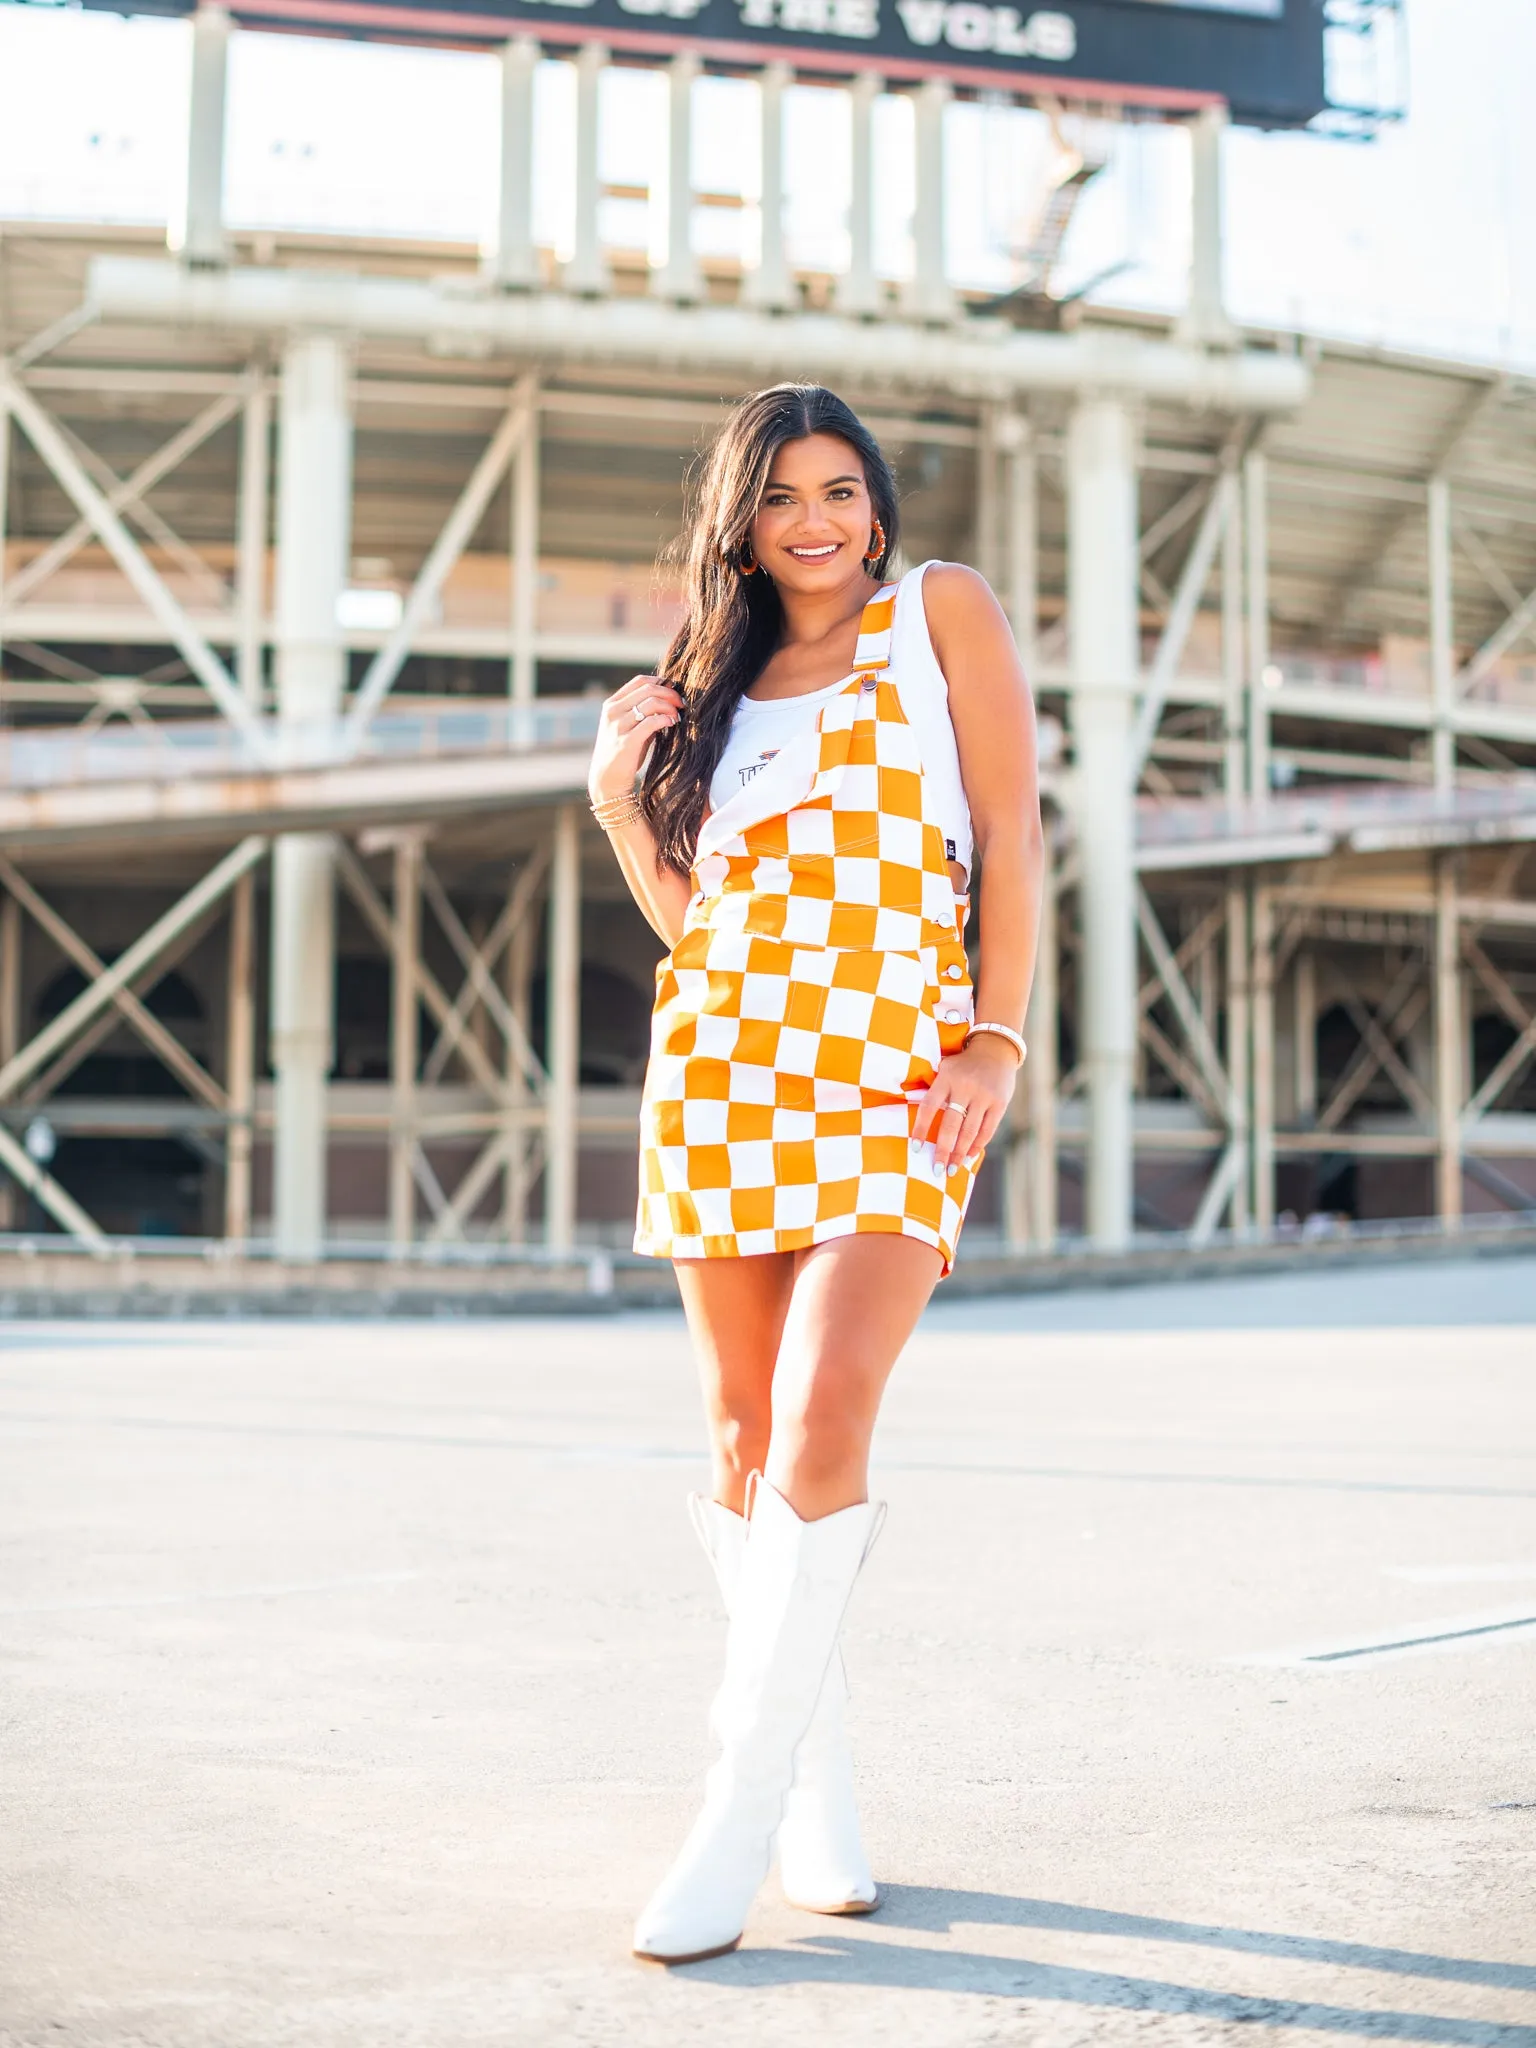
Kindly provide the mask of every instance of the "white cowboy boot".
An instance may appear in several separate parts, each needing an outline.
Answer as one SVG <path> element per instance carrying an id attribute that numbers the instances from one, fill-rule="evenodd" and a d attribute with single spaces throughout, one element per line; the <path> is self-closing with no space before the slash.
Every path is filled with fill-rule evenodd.
<path id="1" fill-rule="evenodd" d="M 671 1870 L 637 1922 L 632 1946 L 638 1956 L 667 1963 L 695 1962 L 737 1946 L 749 1908 L 765 1876 L 793 1774 L 795 1754 L 814 1713 L 854 1581 L 882 1517 L 880 1507 L 862 1503 L 813 1522 L 804 1523 L 770 1485 L 757 1484 L 727 1640 L 725 1673 L 710 1719 L 722 1753 L 708 1774 L 704 1807 Z"/>
<path id="2" fill-rule="evenodd" d="M 809 1726 L 795 1755 L 794 1776 L 777 1837 L 781 1880 L 788 1902 L 804 1910 L 830 1914 L 861 1914 L 875 1910 L 879 1896 L 862 1846 L 854 1792 L 851 1754 L 843 1721 L 848 1689 L 841 1652 L 834 1652 Z M 714 1500 L 695 1494 L 689 1496 L 689 1511 L 696 1532 L 714 1570 L 728 1614 L 732 1613 L 748 1527 L 744 1519 Z M 865 1555 L 879 1533 L 877 1523 Z"/>

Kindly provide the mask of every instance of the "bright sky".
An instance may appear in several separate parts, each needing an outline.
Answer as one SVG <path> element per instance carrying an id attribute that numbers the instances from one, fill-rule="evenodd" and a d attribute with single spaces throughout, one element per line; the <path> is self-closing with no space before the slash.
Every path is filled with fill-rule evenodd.
<path id="1" fill-rule="evenodd" d="M 1536 369 L 1536 0 L 1410 0 L 1409 118 L 1368 145 L 1237 130 L 1228 144 L 1228 299 L 1238 319 Z M 234 224 L 476 240 L 491 231 L 498 95 L 493 59 L 475 55 L 244 33 L 233 46 L 227 201 Z M 179 211 L 188 39 L 186 24 L 0 3 L 0 217 L 163 222 Z M 1187 145 L 1176 130 L 1103 130 L 1112 161 L 1080 207 L 1054 284 L 1061 290 L 1106 278 L 1095 296 L 1114 303 L 1173 309 L 1181 302 L 1187 250 Z M 950 115 L 950 243 L 956 280 L 1005 289 L 1016 278 L 1010 250 L 1023 242 L 1051 141 L 1040 115 L 961 104 Z M 787 120 L 791 251 L 803 264 L 836 268 L 844 259 L 848 105 L 842 93 L 806 87 L 791 92 Z M 756 92 L 744 81 L 708 80 L 697 102 L 695 188 L 754 198 Z M 606 80 L 604 179 L 661 190 L 659 74 L 620 70 Z M 550 62 L 539 72 L 539 216 L 542 236 L 567 245 L 573 83 L 569 66 Z M 907 103 L 881 101 L 877 262 L 891 276 L 907 268 L 911 186 Z M 750 252 L 756 220 L 750 208 L 697 208 L 694 233 L 700 254 Z M 606 237 L 646 248 L 660 228 L 661 205 L 607 201 Z"/>

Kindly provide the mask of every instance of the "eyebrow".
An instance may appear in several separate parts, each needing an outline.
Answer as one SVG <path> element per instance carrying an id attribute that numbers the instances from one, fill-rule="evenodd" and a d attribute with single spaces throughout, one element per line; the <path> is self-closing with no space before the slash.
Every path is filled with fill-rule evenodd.
<path id="1" fill-rule="evenodd" d="M 859 483 L 865 480 L 855 473 L 847 473 L 831 478 L 818 487 L 824 490 L 845 483 Z M 765 492 L 769 490 L 794 490 L 794 486 L 770 478 L 764 488 Z"/>

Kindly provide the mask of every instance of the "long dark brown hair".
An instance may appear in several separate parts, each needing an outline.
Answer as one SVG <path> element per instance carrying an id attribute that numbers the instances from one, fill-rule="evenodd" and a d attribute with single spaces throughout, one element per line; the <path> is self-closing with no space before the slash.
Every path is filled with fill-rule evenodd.
<path id="1" fill-rule="evenodd" d="M 686 615 L 658 671 L 684 694 L 683 713 L 675 727 L 657 737 L 642 775 L 638 798 L 657 839 L 658 863 L 688 875 L 708 800 L 709 787 L 725 746 L 735 706 L 780 644 L 783 609 L 768 573 L 743 574 L 750 534 L 778 450 L 787 442 L 818 434 L 835 436 L 853 448 L 862 465 L 875 516 L 884 534 L 884 551 L 867 565 L 873 578 L 883 579 L 898 544 L 899 512 L 894 476 L 874 437 L 845 402 L 821 386 L 786 383 L 742 400 L 715 439 L 690 487 L 686 527 L 676 550 L 683 558 Z"/>

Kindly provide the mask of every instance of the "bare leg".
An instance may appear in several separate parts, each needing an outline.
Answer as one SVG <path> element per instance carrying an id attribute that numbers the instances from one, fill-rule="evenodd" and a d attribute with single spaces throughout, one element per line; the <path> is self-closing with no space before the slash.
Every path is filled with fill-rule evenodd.
<path id="1" fill-rule="evenodd" d="M 837 1239 L 795 1256 L 795 1274 L 779 1341 L 777 1369 L 772 1381 L 772 1431 L 763 1474 L 804 1521 L 815 1521 L 866 1500 L 870 1443 L 886 1381 L 943 1269 L 939 1254 L 916 1240 L 890 1234 L 863 1234 Z"/>
<path id="2" fill-rule="evenodd" d="M 726 1259 L 676 1261 L 674 1267 L 699 1368 L 711 1448 L 713 1498 L 737 1514 L 743 1513 L 746 1481 L 753 1470 L 762 1471 L 767 1458 L 773 1417 L 773 1377 L 796 1271 L 796 1255 L 788 1253 Z"/>

